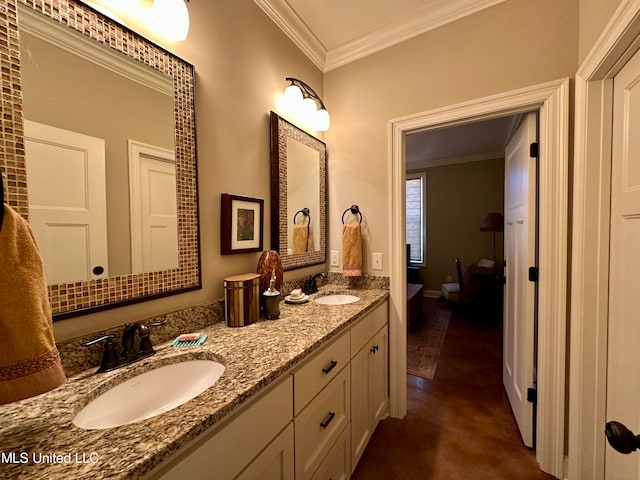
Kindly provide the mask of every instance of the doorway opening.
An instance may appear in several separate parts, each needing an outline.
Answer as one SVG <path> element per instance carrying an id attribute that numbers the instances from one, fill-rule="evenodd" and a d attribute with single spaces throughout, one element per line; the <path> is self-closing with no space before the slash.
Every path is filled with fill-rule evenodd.
<path id="1" fill-rule="evenodd" d="M 404 418 L 406 410 L 406 255 L 404 210 L 406 161 L 405 156 L 405 134 L 423 129 L 442 128 L 536 110 L 540 111 L 540 223 L 539 236 L 540 244 L 539 267 L 544 283 L 539 290 L 537 305 L 540 318 L 538 342 L 539 350 L 538 379 L 545 388 L 538 391 L 537 442 L 536 458 L 542 470 L 562 479 L 564 456 L 566 349 L 567 243 L 568 173 L 569 80 L 561 80 L 391 120 L 389 134 L 390 153 L 389 164 L 391 203 L 390 228 L 392 265 L 390 283 L 390 412 L 393 417 Z"/>

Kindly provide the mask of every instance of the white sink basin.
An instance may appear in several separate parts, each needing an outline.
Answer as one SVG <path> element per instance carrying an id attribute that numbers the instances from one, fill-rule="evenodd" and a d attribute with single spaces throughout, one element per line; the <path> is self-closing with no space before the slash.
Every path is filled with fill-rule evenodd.
<path id="1" fill-rule="evenodd" d="M 215 383 L 224 371 L 225 367 L 216 361 L 206 360 L 191 360 L 160 367 L 133 377 L 115 386 L 85 406 L 76 416 L 73 421 L 76 426 L 87 429 L 104 429 L 128 424 L 153 417 L 179 406 L 196 397 Z"/>
<path id="2" fill-rule="evenodd" d="M 357 296 L 346 294 L 330 294 L 317 298 L 314 302 L 327 305 L 343 305 L 353 303 L 361 299 Z"/>

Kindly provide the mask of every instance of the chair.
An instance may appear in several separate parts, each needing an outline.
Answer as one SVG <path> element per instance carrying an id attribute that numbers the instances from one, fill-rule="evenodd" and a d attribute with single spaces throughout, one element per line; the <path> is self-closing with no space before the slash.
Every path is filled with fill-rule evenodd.
<path id="1" fill-rule="evenodd" d="M 441 296 L 448 302 L 460 304 L 468 304 L 472 302 L 473 298 L 473 293 L 469 286 L 469 279 L 468 275 L 463 275 L 460 259 L 456 257 L 455 261 L 457 276 L 457 282 L 442 283 L 441 288 Z"/>

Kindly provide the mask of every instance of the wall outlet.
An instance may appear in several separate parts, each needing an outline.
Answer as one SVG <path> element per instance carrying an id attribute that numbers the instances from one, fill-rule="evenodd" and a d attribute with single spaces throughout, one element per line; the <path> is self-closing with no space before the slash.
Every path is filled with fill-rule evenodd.
<path id="1" fill-rule="evenodd" d="M 383 254 L 381 253 L 374 253 L 376 252 L 372 253 L 372 269 L 375 270 L 382 270 L 383 268 Z"/>
<path id="2" fill-rule="evenodd" d="M 330 265 L 333 266 L 339 266 L 339 251 L 331 251 L 330 256 Z"/>
<path id="3" fill-rule="evenodd" d="M 447 275 L 446 280 L 449 284 L 450 283 L 454 280 L 453 279 L 451 275 Z"/>

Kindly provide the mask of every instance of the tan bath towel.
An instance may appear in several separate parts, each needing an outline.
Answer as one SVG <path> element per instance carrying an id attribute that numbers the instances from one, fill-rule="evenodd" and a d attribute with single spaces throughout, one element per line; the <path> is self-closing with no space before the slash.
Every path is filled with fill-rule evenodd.
<path id="1" fill-rule="evenodd" d="M 0 235 L 0 343 L 0 405 L 43 393 L 61 385 L 66 381 L 59 354 L 54 341 L 50 308 L 42 258 L 29 225 L 20 215 L 8 206 L 4 204 L 4 217 Z"/>
<path id="2" fill-rule="evenodd" d="M 362 276 L 362 246 L 361 225 L 357 223 L 355 224 L 344 224 L 343 227 L 342 237 L 343 259 L 343 276 Z"/>
<path id="3" fill-rule="evenodd" d="M 314 247 L 312 231 L 310 226 L 299 224 L 294 225 L 293 238 L 293 253 L 311 252 L 314 251 Z"/>

